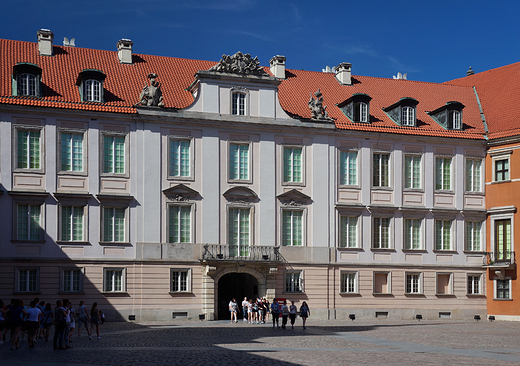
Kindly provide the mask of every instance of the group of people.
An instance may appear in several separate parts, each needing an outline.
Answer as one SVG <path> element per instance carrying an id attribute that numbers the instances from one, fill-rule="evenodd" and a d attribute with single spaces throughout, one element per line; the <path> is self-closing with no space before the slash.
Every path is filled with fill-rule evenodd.
<path id="1" fill-rule="evenodd" d="M 84 301 L 80 301 L 76 311 L 69 299 L 57 300 L 54 309 L 51 303 L 34 298 L 27 307 L 22 299 L 12 299 L 10 304 L 6 305 L 0 299 L 0 345 L 7 341 L 8 333 L 12 351 L 19 349 L 22 342 L 27 335 L 28 347 L 32 348 L 39 339 L 49 340 L 51 328 L 54 324 L 53 348 L 64 350 L 71 348 L 72 337 L 77 324 L 78 337 L 81 335 L 81 327 L 84 325 L 90 341 L 95 328 L 98 340 L 100 338 L 99 326 L 104 320 L 104 314 L 98 308 L 95 301 L 89 311 L 86 306 Z"/>
<path id="2" fill-rule="evenodd" d="M 273 323 L 273 328 L 277 327 L 280 328 L 279 322 L 279 318 L 282 317 L 282 323 L 281 328 L 286 329 L 288 319 L 290 319 L 292 329 L 294 329 L 295 320 L 298 314 L 302 319 L 303 325 L 303 329 L 306 329 L 306 323 L 307 319 L 310 315 L 310 310 L 306 302 L 304 300 L 298 311 L 294 301 L 291 301 L 291 305 L 288 306 L 285 299 L 281 305 L 275 297 L 271 305 L 264 297 L 263 299 L 257 298 L 257 300 L 244 298 L 242 305 L 243 321 L 252 324 L 257 324 L 269 322 L 269 314 L 271 314 Z M 232 323 L 238 323 L 238 319 L 239 305 L 234 297 L 229 303 L 229 308 Z"/>

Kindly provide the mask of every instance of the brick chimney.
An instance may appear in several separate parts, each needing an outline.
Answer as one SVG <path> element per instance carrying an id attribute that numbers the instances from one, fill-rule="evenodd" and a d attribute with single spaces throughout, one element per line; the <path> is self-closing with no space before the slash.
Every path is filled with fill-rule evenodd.
<path id="1" fill-rule="evenodd" d="M 270 70 L 271 72 L 276 78 L 285 79 L 285 66 L 286 56 L 276 55 L 271 58 L 270 63 Z"/>
<path id="2" fill-rule="evenodd" d="M 339 82 L 343 85 L 352 85 L 351 74 L 351 63 L 344 62 L 336 66 L 336 77 Z"/>
<path id="3" fill-rule="evenodd" d="M 122 39 L 117 42 L 118 56 L 120 63 L 127 64 L 132 64 L 132 49 L 133 43 L 134 42 L 129 39 Z"/>
<path id="4" fill-rule="evenodd" d="M 53 32 L 48 29 L 40 29 L 37 33 L 38 43 L 38 47 L 39 55 L 44 56 L 53 56 L 53 39 L 54 35 Z"/>

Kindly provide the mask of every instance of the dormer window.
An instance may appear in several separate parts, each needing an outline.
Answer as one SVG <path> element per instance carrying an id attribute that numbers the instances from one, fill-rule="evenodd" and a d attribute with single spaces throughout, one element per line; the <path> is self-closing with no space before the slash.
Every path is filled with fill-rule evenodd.
<path id="1" fill-rule="evenodd" d="M 106 75 L 102 71 L 91 69 L 81 71 L 76 84 L 78 85 L 80 93 L 81 101 L 86 102 L 93 102 L 104 103 L 104 90 L 103 86 Z"/>
<path id="2" fill-rule="evenodd" d="M 463 126 L 462 119 L 462 111 L 465 106 L 461 103 L 456 101 L 450 101 L 443 106 L 431 112 L 427 112 L 437 123 L 443 127 L 448 130 L 462 130 Z"/>
<path id="3" fill-rule="evenodd" d="M 343 102 L 337 105 L 342 111 L 352 122 L 369 123 L 370 119 L 369 108 L 369 103 L 372 98 L 366 94 L 356 93 L 351 97 Z"/>
<path id="4" fill-rule="evenodd" d="M 419 103 L 415 98 L 405 97 L 407 98 L 402 98 L 396 103 L 390 106 L 382 109 L 396 124 L 402 126 L 415 127 L 417 126 L 416 111 L 416 107 Z"/>
<path id="5" fill-rule="evenodd" d="M 18 63 L 13 69 L 12 90 L 12 94 L 16 96 L 20 96 L 41 97 L 41 76 L 42 70 L 36 65 L 28 63 Z"/>

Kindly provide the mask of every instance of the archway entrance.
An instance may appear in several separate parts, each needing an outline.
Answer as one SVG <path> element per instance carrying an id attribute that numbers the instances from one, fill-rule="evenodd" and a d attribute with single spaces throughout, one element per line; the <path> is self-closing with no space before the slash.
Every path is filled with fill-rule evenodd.
<path id="1" fill-rule="evenodd" d="M 236 299 L 239 306 L 239 312 L 238 317 L 242 318 L 242 308 L 241 303 L 245 296 L 249 299 L 259 297 L 258 282 L 254 276 L 244 273 L 230 273 L 221 277 L 218 283 L 218 296 L 217 300 L 218 306 L 218 319 L 221 320 L 230 319 L 230 315 L 228 305 L 232 298 Z"/>

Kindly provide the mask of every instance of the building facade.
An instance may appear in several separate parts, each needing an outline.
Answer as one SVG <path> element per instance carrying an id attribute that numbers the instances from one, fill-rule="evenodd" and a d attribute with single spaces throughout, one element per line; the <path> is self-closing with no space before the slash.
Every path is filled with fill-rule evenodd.
<path id="1" fill-rule="evenodd" d="M 486 222 L 485 180 L 492 172 L 486 161 L 485 127 L 473 87 L 354 76 L 348 63 L 341 64 L 329 73 L 285 69 L 285 56 L 273 56 L 268 67 L 261 67 L 257 59 L 240 52 L 213 62 L 133 54 L 130 40 L 119 40 L 115 52 L 55 46 L 51 31 L 39 30 L 37 43 L 0 40 L 2 77 L 0 88 L 0 205 L 1 237 L 0 298 L 39 296 L 49 301 L 64 297 L 97 301 L 111 320 L 165 320 L 177 317 L 220 319 L 227 317 L 230 298 L 256 297 L 279 298 L 308 302 L 316 318 L 331 319 L 387 317 L 401 319 L 473 318 L 476 314 L 486 317 L 491 284 L 487 268 L 486 239 L 492 233 Z"/>

